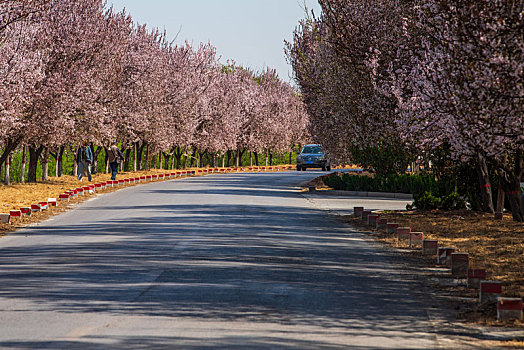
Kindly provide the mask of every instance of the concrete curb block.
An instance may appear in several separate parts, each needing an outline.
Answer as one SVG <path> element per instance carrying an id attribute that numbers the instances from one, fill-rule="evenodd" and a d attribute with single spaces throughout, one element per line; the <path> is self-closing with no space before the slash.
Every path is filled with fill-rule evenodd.
<path id="1" fill-rule="evenodd" d="M 452 253 L 451 256 L 451 270 L 452 276 L 460 278 L 467 278 L 468 274 L 469 266 L 469 254 L 467 253 Z"/>
<path id="2" fill-rule="evenodd" d="M 486 270 L 486 269 L 471 268 L 469 269 L 468 270 L 468 275 L 467 284 L 468 288 L 477 289 L 481 288 L 480 287 L 480 282 L 481 280 L 485 280 L 487 275 Z"/>
<path id="3" fill-rule="evenodd" d="M 517 298 L 497 297 L 497 320 L 502 321 L 523 320 L 523 302 L 521 298 Z"/>
<path id="4" fill-rule="evenodd" d="M 497 298 L 501 296 L 502 292 L 502 282 L 498 281 L 491 281 L 481 280 L 480 282 L 479 303 L 482 304 L 491 303 L 493 304 L 497 302 Z"/>

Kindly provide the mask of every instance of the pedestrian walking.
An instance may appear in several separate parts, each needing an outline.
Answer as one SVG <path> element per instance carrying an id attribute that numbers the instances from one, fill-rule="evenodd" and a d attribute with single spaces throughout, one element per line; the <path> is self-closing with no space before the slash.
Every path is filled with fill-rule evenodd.
<path id="1" fill-rule="evenodd" d="M 124 157 L 122 153 L 118 147 L 116 141 L 113 141 L 108 151 L 108 157 L 112 175 L 111 180 L 116 180 L 116 176 L 118 172 L 119 168 L 119 162 L 124 159 Z"/>
<path id="2" fill-rule="evenodd" d="M 93 153 L 88 143 L 84 141 L 82 145 L 79 148 L 77 153 L 78 175 L 78 180 L 82 181 L 84 173 L 87 173 L 89 182 L 93 181 L 92 180 L 91 169 L 91 164 L 93 161 Z"/>

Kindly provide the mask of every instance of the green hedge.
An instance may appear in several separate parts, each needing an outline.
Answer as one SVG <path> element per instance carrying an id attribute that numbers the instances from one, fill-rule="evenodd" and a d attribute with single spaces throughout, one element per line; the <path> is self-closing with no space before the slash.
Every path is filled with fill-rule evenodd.
<path id="1" fill-rule="evenodd" d="M 417 195 L 421 194 L 429 190 L 430 192 L 438 191 L 438 185 L 435 179 L 430 175 L 396 175 L 394 174 L 381 177 L 377 175 L 376 177 L 355 175 L 346 173 L 342 174 L 333 173 L 323 179 L 325 184 L 330 187 L 337 190 L 357 191 L 403 193 Z"/>
<path id="2" fill-rule="evenodd" d="M 328 186 L 336 190 L 376 192 L 404 193 L 413 195 L 414 199 L 413 206 L 422 209 L 436 209 L 436 208 L 448 210 L 457 209 L 462 209 L 466 207 L 466 202 L 462 196 L 457 192 L 456 184 L 450 183 L 446 181 L 437 181 L 435 177 L 429 174 L 411 175 L 401 175 L 373 176 L 356 175 L 345 173 L 333 173 L 323 178 L 323 182 Z M 408 204 L 408 208 L 413 207 Z"/>

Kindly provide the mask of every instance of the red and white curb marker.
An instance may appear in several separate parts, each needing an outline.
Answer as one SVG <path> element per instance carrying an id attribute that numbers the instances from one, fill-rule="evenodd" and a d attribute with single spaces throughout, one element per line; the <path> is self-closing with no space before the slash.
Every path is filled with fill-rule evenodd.
<path id="1" fill-rule="evenodd" d="M 5 223 L 10 224 L 10 214 L 0 214 L 0 223 Z"/>
<path id="2" fill-rule="evenodd" d="M 517 298 L 497 297 L 497 320 L 502 321 L 523 320 L 523 302 L 521 298 Z"/>
<path id="3" fill-rule="evenodd" d="M 411 228 L 409 227 L 397 227 L 396 231 L 397 237 L 397 244 L 398 246 L 401 242 L 402 241 L 406 241 L 408 242 L 410 238 Z"/>
<path id="4" fill-rule="evenodd" d="M 17 218 L 21 220 L 22 218 L 22 212 L 19 210 L 10 210 L 10 213 L 9 214 L 11 218 Z"/>
<path id="5" fill-rule="evenodd" d="M 387 234 L 396 233 L 397 227 L 398 229 L 399 225 L 398 223 L 387 223 L 386 228 L 386 232 Z"/>
<path id="6" fill-rule="evenodd" d="M 38 203 L 41 207 L 42 212 L 43 210 L 47 210 L 48 208 L 48 202 L 43 201 Z"/>
<path id="7" fill-rule="evenodd" d="M 452 253 L 451 256 L 451 270 L 452 276 L 460 278 L 466 278 L 468 274 L 469 264 L 469 254 L 467 253 Z"/>
<path id="8" fill-rule="evenodd" d="M 437 254 L 437 264 L 442 265 L 449 265 L 451 262 L 451 254 L 455 252 L 455 248 L 447 247 L 438 247 Z"/>
<path id="9" fill-rule="evenodd" d="M 423 255 L 437 255 L 438 247 L 438 240 L 434 240 L 424 239 L 422 243 L 422 251 Z"/>
<path id="10" fill-rule="evenodd" d="M 61 194 L 60 193 L 59 198 L 61 201 L 67 200 L 65 201 L 69 201 L 70 195 L 69 193 L 63 193 L 65 194 Z"/>
<path id="11" fill-rule="evenodd" d="M 51 206 L 56 207 L 57 205 L 57 199 L 55 198 L 48 198 L 47 203 L 48 201 L 49 206 Z"/>
<path id="12" fill-rule="evenodd" d="M 29 207 L 24 207 L 20 208 L 20 210 L 21 211 L 23 215 L 27 216 L 31 216 L 32 212 L 31 208 Z"/>
<path id="13" fill-rule="evenodd" d="M 41 205 L 39 204 L 32 204 L 31 207 L 32 212 L 38 212 L 42 211 Z"/>
<path id="14" fill-rule="evenodd" d="M 376 229 L 386 229 L 387 225 L 387 218 L 381 218 L 379 217 L 376 222 Z"/>
<path id="15" fill-rule="evenodd" d="M 410 232 L 409 237 L 409 247 L 412 248 L 415 246 L 419 246 L 422 247 L 422 243 L 424 239 L 424 234 L 421 232 Z"/>
<path id="16" fill-rule="evenodd" d="M 497 303 L 497 298 L 501 296 L 502 290 L 502 282 L 498 281 L 492 281 L 480 280 L 479 304 L 492 303 Z"/>
<path id="17" fill-rule="evenodd" d="M 467 284 L 468 288 L 480 289 L 480 282 L 481 280 L 485 280 L 487 275 L 486 270 L 487 269 L 481 268 L 483 269 L 477 268 L 472 268 L 468 269 L 468 275 Z"/>
<path id="18" fill-rule="evenodd" d="M 376 226 L 377 219 L 379 218 L 379 215 L 375 214 L 369 214 L 367 218 L 367 224 L 370 226 Z"/>

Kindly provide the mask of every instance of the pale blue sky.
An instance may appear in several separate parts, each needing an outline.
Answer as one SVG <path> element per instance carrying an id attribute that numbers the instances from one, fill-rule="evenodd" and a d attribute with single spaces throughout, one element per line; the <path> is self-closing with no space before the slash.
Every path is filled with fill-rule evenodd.
<path id="1" fill-rule="evenodd" d="M 277 69 L 279 76 L 286 81 L 290 81 L 291 67 L 287 64 L 284 53 L 284 39 L 291 40 L 293 31 L 299 20 L 304 17 L 304 0 L 107 0 L 109 7 L 112 3 L 114 8 L 118 10 L 125 8 L 132 16 L 136 22 L 161 29 L 166 29 L 168 36 L 172 41 L 178 34 L 176 43 L 183 43 L 186 39 L 196 45 L 201 42 L 211 42 L 217 49 L 218 55 L 222 57 L 222 63 L 231 58 L 238 64 L 260 70 L 267 66 Z M 307 7 L 314 10 L 316 15 L 320 14 L 320 8 L 316 0 L 305 0 Z"/>

